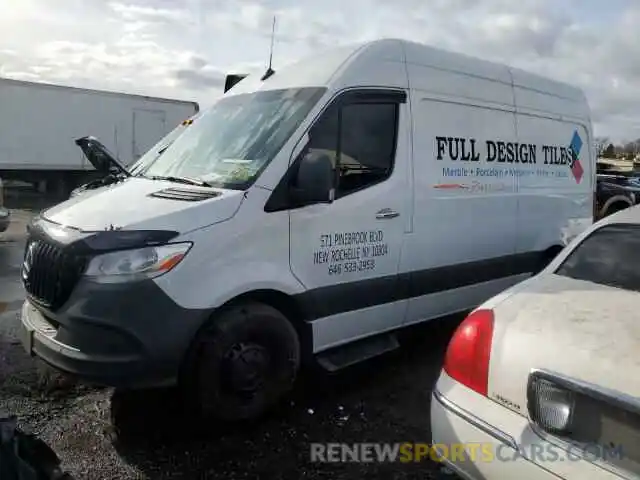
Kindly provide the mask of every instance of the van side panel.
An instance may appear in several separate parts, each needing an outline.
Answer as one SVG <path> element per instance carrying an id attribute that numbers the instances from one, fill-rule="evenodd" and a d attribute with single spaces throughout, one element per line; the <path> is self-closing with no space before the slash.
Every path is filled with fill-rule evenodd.
<path id="1" fill-rule="evenodd" d="M 537 166 L 533 175 L 518 177 L 517 252 L 544 251 L 555 245 L 562 245 L 570 238 L 589 226 L 592 221 L 592 194 L 591 177 L 593 167 L 589 145 L 591 137 L 586 127 L 577 121 L 564 121 L 525 114 L 517 114 L 518 142 L 535 144 L 538 148 Z M 569 166 L 569 157 L 562 147 L 568 148 L 572 141 L 580 149 L 574 169 Z"/>
<path id="2" fill-rule="evenodd" d="M 595 160 L 592 147 L 592 136 L 589 107 L 583 94 L 580 90 L 525 72 L 513 69 L 514 87 L 514 98 L 517 111 L 517 126 L 519 142 L 536 144 L 538 149 L 537 168 L 534 175 L 519 177 L 518 224 L 517 251 L 544 250 L 555 245 L 562 245 L 589 226 L 592 222 L 593 194 L 595 183 Z M 578 148 L 576 165 L 571 168 L 566 148 Z"/>
<path id="3" fill-rule="evenodd" d="M 431 90 L 434 85 L 430 75 L 426 76 L 427 70 L 431 74 L 437 71 L 465 76 L 470 76 L 481 81 L 476 85 L 470 83 L 462 84 L 458 82 L 454 85 L 464 88 L 459 92 L 451 85 L 443 85 L 436 90 L 440 92 L 450 91 L 454 94 L 462 97 L 470 94 L 475 97 L 488 99 L 490 94 L 485 94 L 484 89 L 475 87 L 487 87 L 489 82 L 510 85 L 512 80 L 509 68 L 505 65 L 495 63 L 413 42 L 404 42 L 404 46 L 407 64 L 418 68 L 410 68 L 409 76 L 413 87 L 423 89 Z M 506 99 L 504 93 L 499 93 L 499 102 L 507 101 L 512 104 L 512 98 Z M 501 86 L 496 86 L 498 93 Z M 446 87 L 450 90 L 441 90 Z"/>
<path id="4" fill-rule="evenodd" d="M 590 116 L 589 108 L 583 92 L 576 88 L 541 77 L 531 73 L 512 68 L 510 70 L 512 77 L 514 93 L 514 101 L 517 108 L 521 111 L 535 111 L 550 115 L 578 118 L 588 120 Z"/>
<path id="5" fill-rule="evenodd" d="M 414 128 L 414 177 L 415 199 L 413 233 L 406 236 L 399 275 L 408 274 L 410 297 L 406 323 L 413 323 L 468 308 L 516 281 L 503 278 L 511 276 L 516 244 L 517 195 L 515 177 L 494 175 L 492 161 L 496 141 L 511 142 L 516 140 L 512 89 L 510 84 L 408 63 L 410 77 Z"/>

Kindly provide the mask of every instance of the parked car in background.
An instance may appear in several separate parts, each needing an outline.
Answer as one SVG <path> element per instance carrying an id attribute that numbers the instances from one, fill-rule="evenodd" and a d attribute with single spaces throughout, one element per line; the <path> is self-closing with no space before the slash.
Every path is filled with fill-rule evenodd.
<path id="1" fill-rule="evenodd" d="M 637 204 L 640 200 L 640 177 L 634 175 L 615 173 L 617 174 L 598 174 L 596 185 L 596 218 L 600 219 L 624 209 Z"/>
<path id="2" fill-rule="evenodd" d="M 485 302 L 465 319 L 454 334 L 448 347 L 443 370 L 434 390 L 431 408 L 432 439 L 449 465 L 466 479 L 596 479 L 637 478 L 640 473 L 640 408 L 640 365 L 637 358 L 640 345 L 640 325 L 637 312 L 640 305 L 640 208 L 636 206 L 605 218 L 577 237 L 540 273 Z M 454 458 L 441 446 L 481 444 L 483 449 L 474 455 L 468 451 Z"/>
<path id="3" fill-rule="evenodd" d="M 7 230 L 10 222 L 10 211 L 4 207 L 4 187 L 1 177 L 0 180 L 0 233 L 1 233 Z"/>

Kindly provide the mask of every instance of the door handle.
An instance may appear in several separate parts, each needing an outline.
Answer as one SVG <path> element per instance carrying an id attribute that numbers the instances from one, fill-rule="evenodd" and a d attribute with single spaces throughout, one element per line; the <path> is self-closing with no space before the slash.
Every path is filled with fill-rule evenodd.
<path id="1" fill-rule="evenodd" d="M 381 210 L 376 213 L 376 219 L 389 219 L 397 217 L 401 214 L 388 208 L 386 208 Z"/>

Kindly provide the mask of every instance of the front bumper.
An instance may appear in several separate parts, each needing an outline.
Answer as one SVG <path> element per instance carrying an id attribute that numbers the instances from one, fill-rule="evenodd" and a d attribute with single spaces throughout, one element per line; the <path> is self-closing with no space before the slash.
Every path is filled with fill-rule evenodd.
<path id="1" fill-rule="evenodd" d="M 40 358 L 55 368 L 89 382 L 106 386 L 135 388 L 172 385 L 177 382 L 182 362 L 198 329 L 207 317 L 207 312 L 182 308 L 171 300 L 167 294 L 152 281 L 145 281 L 132 284 L 98 284 L 82 279 L 65 305 L 56 312 L 47 311 L 28 299 L 23 304 L 21 316 L 21 338 L 25 351 Z"/>
<path id="2" fill-rule="evenodd" d="M 0 233 L 5 232 L 8 228 L 11 220 L 11 216 L 10 211 L 2 207 L 0 207 Z"/>

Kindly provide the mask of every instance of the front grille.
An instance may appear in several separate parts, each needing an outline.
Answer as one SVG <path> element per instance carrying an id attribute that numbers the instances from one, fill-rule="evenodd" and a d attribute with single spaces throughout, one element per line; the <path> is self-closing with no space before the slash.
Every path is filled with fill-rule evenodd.
<path id="1" fill-rule="evenodd" d="M 65 252 L 63 248 L 41 240 L 35 240 L 27 244 L 22 272 L 22 276 L 25 289 L 32 299 L 43 306 L 52 310 L 58 309 L 67 301 L 83 272 L 87 262 L 82 258 L 77 257 Z"/>

